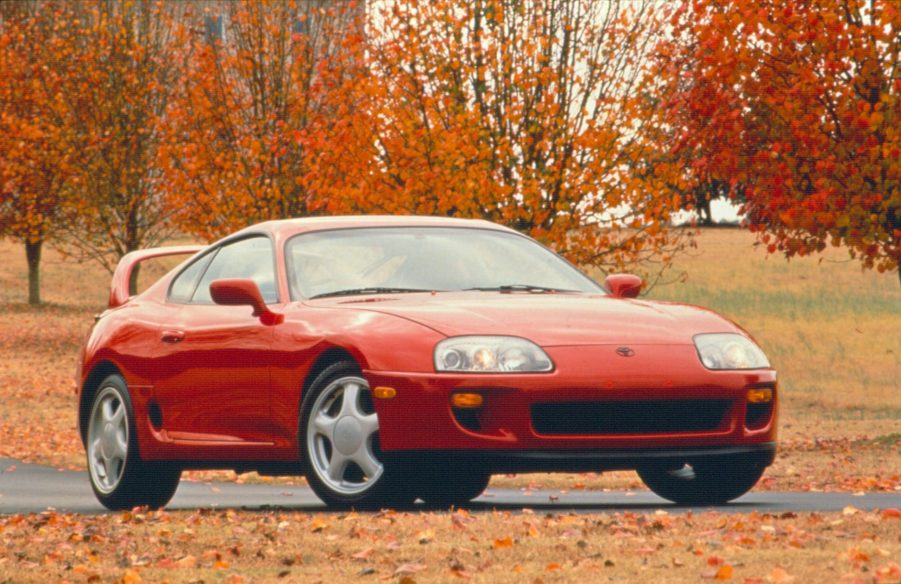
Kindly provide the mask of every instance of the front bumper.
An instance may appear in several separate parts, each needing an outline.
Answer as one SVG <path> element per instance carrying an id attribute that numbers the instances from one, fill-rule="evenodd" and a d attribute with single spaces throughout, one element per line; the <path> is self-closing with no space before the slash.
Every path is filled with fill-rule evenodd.
<path id="1" fill-rule="evenodd" d="M 445 464 L 456 464 L 463 468 L 479 465 L 494 473 L 563 472 L 595 472 L 619 470 L 632 470 L 643 467 L 681 468 L 685 464 L 693 465 L 714 464 L 727 468 L 731 462 L 741 466 L 767 467 L 773 463 L 776 451 L 776 442 L 769 442 L 755 445 L 722 447 L 607 450 L 584 451 L 576 450 L 506 450 L 484 451 L 432 450 L 394 451 L 387 455 L 387 459 L 398 465 L 415 465 L 425 461 L 443 460 Z"/>
<path id="2" fill-rule="evenodd" d="M 649 345 L 636 346 L 634 358 L 616 356 L 616 346 L 603 345 L 587 347 L 554 347 L 546 349 L 556 365 L 554 372 L 543 374 L 452 374 L 363 371 L 371 387 L 388 386 L 397 390 L 395 398 L 374 400 L 380 423 L 380 447 L 383 452 L 445 451 L 449 453 L 481 450 L 480 459 L 490 460 L 500 473 L 504 468 L 547 470 L 573 468 L 636 468 L 638 459 L 648 461 L 660 456 L 683 460 L 695 456 L 737 452 L 728 448 L 747 447 L 752 452 L 773 453 L 776 436 L 776 372 L 770 369 L 741 371 L 710 371 L 702 366 L 693 346 Z M 536 431 L 533 406 L 548 404 L 594 404 L 616 402 L 679 404 L 678 408 L 663 408 L 667 416 L 678 416 L 682 404 L 703 403 L 707 400 L 726 403 L 722 418 L 708 428 L 692 429 L 669 423 L 660 424 L 661 431 L 655 431 L 652 424 L 637 424 L 641 429 L 632 433 L 621 425 L 615 432 L 543 433 Z M 476 424 L 466 424 L 451 405 L 451 394 L 462 391 L 479 393 L 485 398 Z M 748 388 L 772 387 L 773 399 L 769 413 L 753 420 L 746 399 Z"/>

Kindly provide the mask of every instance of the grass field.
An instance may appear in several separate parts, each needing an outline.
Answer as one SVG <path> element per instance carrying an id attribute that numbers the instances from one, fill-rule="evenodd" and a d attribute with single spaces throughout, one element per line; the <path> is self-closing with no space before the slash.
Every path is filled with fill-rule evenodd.
<path id="1" fill-rule="evenodd" d="M 837 581 L 901 582 L 901 521 L 896 510 L 861 514 L 852 509 L 843 514 L 729 517 L 713 513 L 692 517 L 622 513 L 598 516 L 404 513 L 317 515 L 220 511 L 188 513 L 137 513 L 82 517 L 52 513 L 23 517 L 0 517 L 0 582 L 59 580 L 80 581 L 356 581 L 592 581 L 602 578 L 665 582 L 694 581 L 703 578 L 748 582 Z M 739 230 L 713 229 L 700 235 L 697 248 L 679 258 L 670 277 L 678 281 L 652 290 L 650 297 L 703 304 L 736 320 L 757 338 L 779 371 L 782 400 L 780 454 L 758 488 L 855 491 L 901 491 L 901 295 L 896 274 L 864 273 L 839 250 L 789 263 L 753 247 L 753 236 Z M 83 452 L 75 431 L 73 380 L 77 349 L 95 314 L 106 304 L 110 275 L 94 266 L 65 263 L 51 251 L 45 253 L 42 308 L 27 307 L 24 249 L 7 241 L 0 246 L 0 455 L 67 468 L 84 468 Z M 493 487 L 572 489 L 643 488 L 634 473 L 496 476 Z M 187 478 L 209 478 L 210 474 L 194 473 Z"/>

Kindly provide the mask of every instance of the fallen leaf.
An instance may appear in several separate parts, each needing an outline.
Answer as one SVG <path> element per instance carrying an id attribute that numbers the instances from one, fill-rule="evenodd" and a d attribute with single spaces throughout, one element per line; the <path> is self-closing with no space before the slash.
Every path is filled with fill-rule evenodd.
<path id="1" fill-rule="evenodd" d="M 509 548 L 513 546 L 513 541 L 511 537 L 504 537 L 506 538 L 494 539 L 493 544 L 494 549 Z"/>
<path id="2" fill-rule="evenodd" d="M 352 558 L 360 560 L 364 560 L 368 558 L 372 554 L 374 550 L 371 546 L 351 555 Z"/>
<path id="3" fill-rule="evenodd" d="M 424 545 L 429 543 L 435 538 L 435 533 L 433 529 L 426 529 L 417 533 L 416 538 L 420 545 Z"/>
<path id="4" fill-rule="evenodd" d="M 795 577 L 788 574 L 786 570 L 780 567 L 774 567 L 767 578 L 767 581 L 776 584 L 789 584 L 795 581 Z"/>
<path id="5" fill-rule="evenodd" d="M 396 568 L 394 572 L 394 576 L 400 576 L 400 575 L 416 573 L 427 569 L 427 567 L 424 563 L 418 562 L 411 562 L 402 564 Z"/>
<path id="6" fill-rule="evenodd" d="M 901 518 L 901 510 L 894 508 L 889 508 L 882 511 L 881 515 L 883 519 L 897 519 Z"/>
<path id="7" fill-rule="evenodd" d="M 876 582 L 882 584 L 894 583 L 901 582 L 901 566 L 891 561 L 887 566 L 877 569 L 875 577 Z"/>
<path id="8" fill-rule="evenodd" d="M 870 556 L 865 552 L 861 550 L 856 548 L 852 548 L 848 553 L 849 558 L 852 562 L 856 564 L 861 563 L 865 563 L 870 561 Z"/>

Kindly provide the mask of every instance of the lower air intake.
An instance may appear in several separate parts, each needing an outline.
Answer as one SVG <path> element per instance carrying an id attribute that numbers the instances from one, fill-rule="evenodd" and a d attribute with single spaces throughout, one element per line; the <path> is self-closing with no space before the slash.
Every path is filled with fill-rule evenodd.
<path id="1" fill-rule="evenodd" d="M 615 401 L 548 403 L 534 404 L 531 410 L 533 427 L 538 434 L 552 435 L 654 434 L 703 432 L 717 430 L 731 405 L 731 400 L 642 400 L 638 401 Z"/>

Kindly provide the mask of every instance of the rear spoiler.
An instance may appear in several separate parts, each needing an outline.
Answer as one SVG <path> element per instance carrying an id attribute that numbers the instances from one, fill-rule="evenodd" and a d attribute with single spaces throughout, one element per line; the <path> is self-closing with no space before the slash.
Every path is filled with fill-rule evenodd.
<path id="1" fill-rule="evenodd" d="M 133 295 L 134 291 L 130 289 L 130 280 L 135 267 L 142 262 L 149 259 L 173 255 L 183 255 L 196 253 L 206 247 L 199 245 L 188 245 L 186 246 L 177 246 L 153 248 L 133 251 L 128 253 L 120 259 L 113 274 L 108 304 L 108 308 L 114 308 L 123 304 Z"/>

